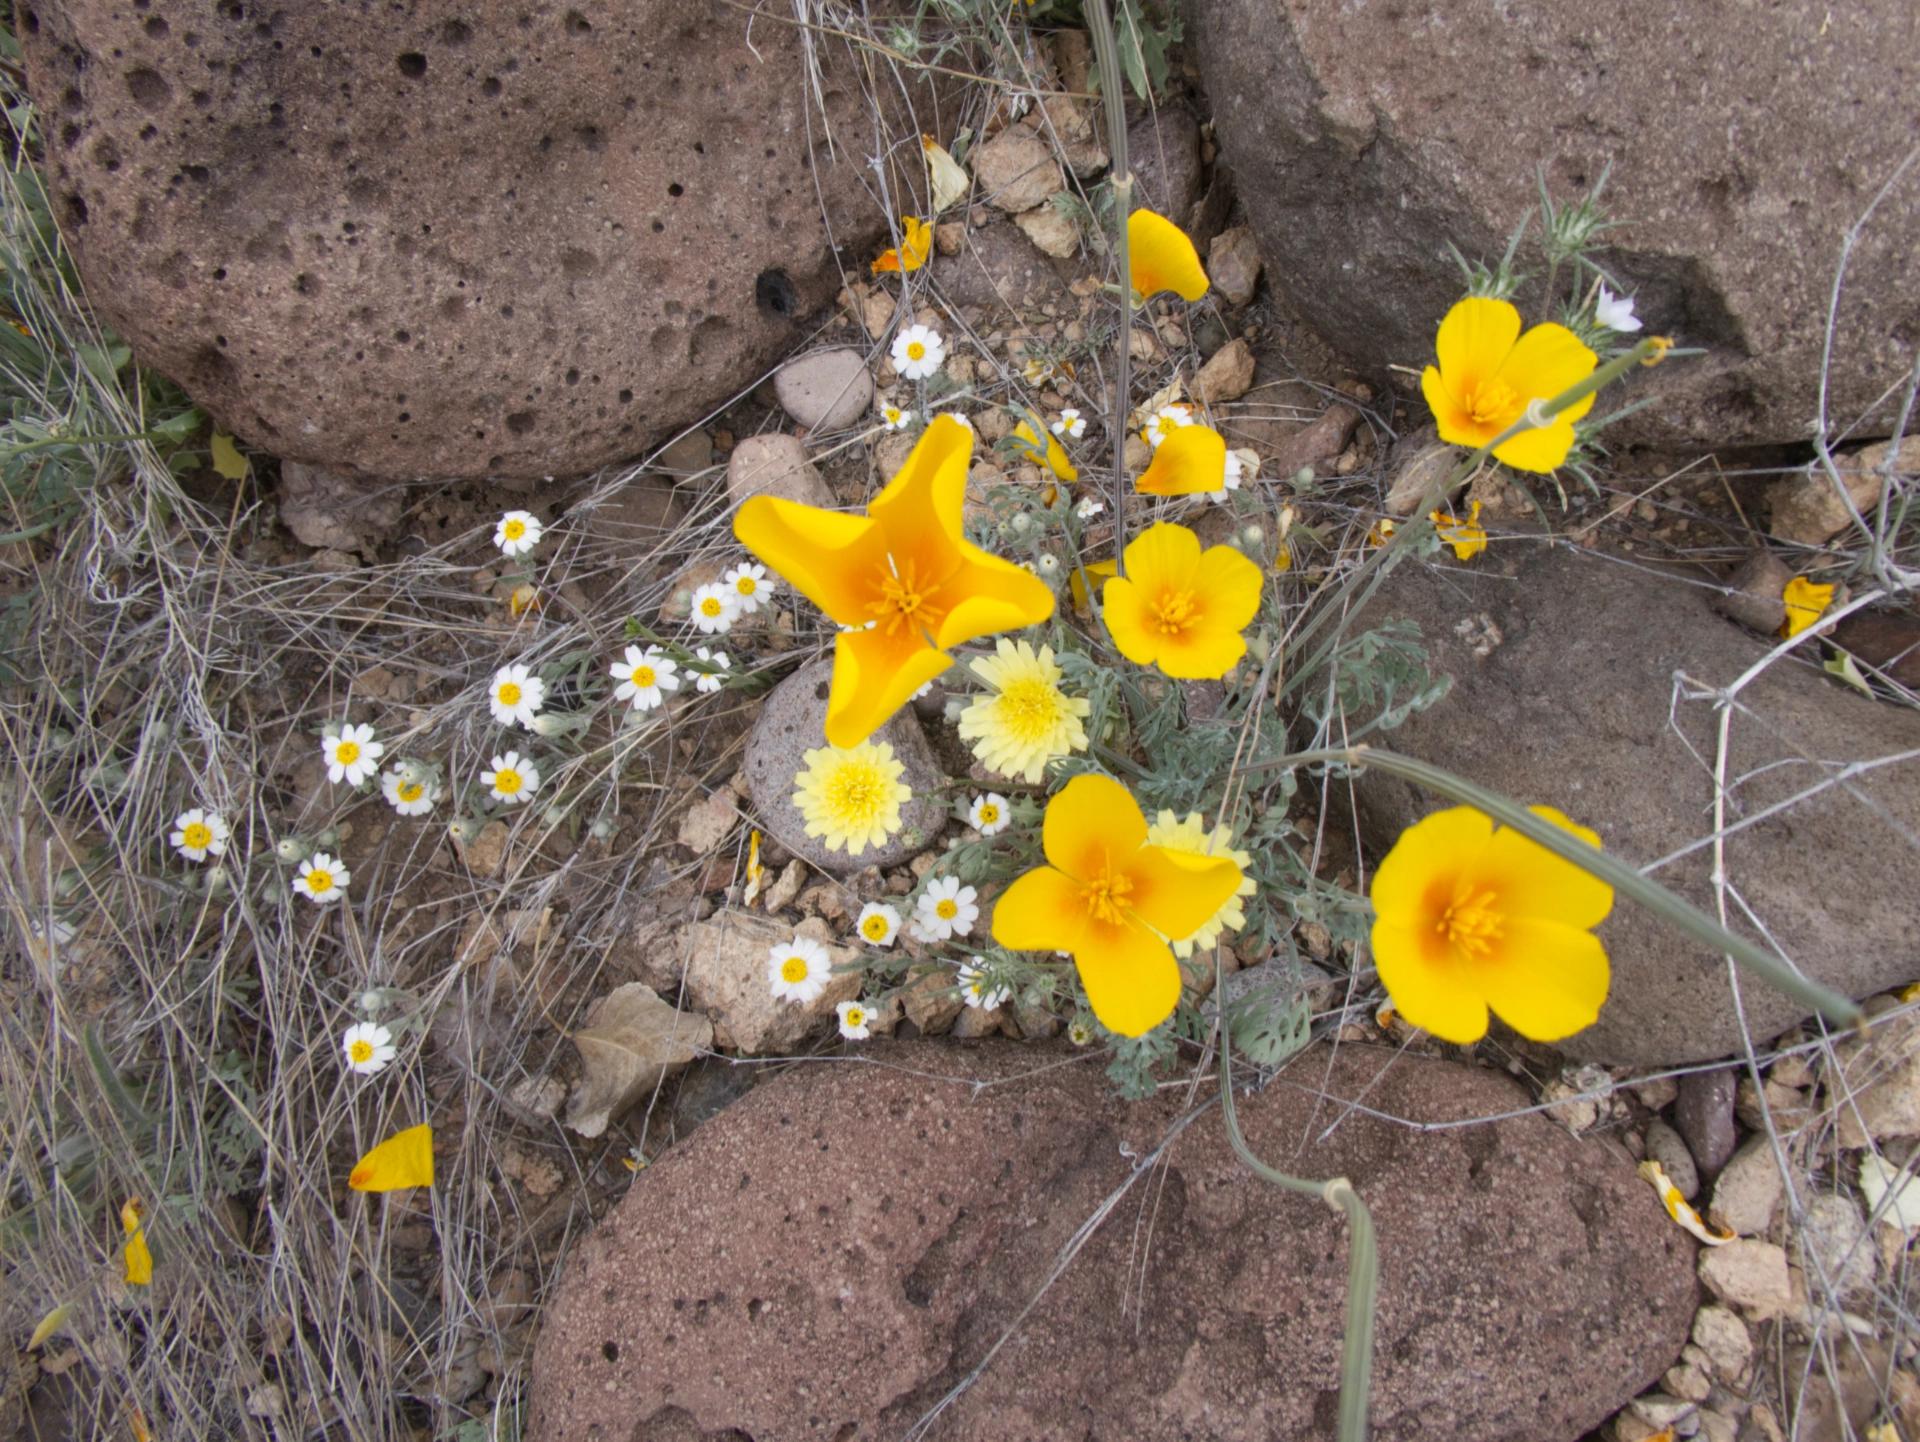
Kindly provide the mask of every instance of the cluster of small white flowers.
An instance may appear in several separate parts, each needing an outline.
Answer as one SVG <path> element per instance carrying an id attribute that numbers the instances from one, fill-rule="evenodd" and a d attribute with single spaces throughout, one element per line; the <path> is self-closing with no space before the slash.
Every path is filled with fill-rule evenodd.
<path id="1" fill-rule="evenodd" d="M 863 940 L 875 946 L 890 947 L 897 937 L 902 923 L 901 915 L 893 906 L 879 902 L 870 902 L 865 905 L 857 918 L 856 927 Z"/>
<path id="2" fill-rule="evenodd" d="M 231 834 L 228 824 L 218 812 L 193 808 L 180 813 L 175 819 L 167 841 L 183 858 L 196 863 L 204 862 L 209 856 L 224 857 Z"/>
<path id="3" fill-rule="evenodd" d="M 518 752 L 510 751 L 492 758 L 492 770 L 483 773 L 480 779 L 481 785 L 488 787 L 492 799 L 508 804 L 528 802 L 541 785 L 541 774 L 531 758 L 522 758 Z"/>
<path id="4" fill-rule="evenodd" d="M 726 571 L 719 581 L 706 583 L 693 590 L 690 603 L 690 621 L 703 634 L 725 634 L 743 616 L 755 614 L 768 602 L 775 583 L 769 579 L 764 566 L 745 561 Z"/>
<path id="5" fill-rule="evenodd" d="M 726 652 L 701 646 L 693 652 L 696 660 L 712 668 L 705 672 L 695 672 L 695 689 L 702 693 L 712 694 L 722 690 L 725 684 L 724 676 L 732 667 Z"/>
<path id="6" fill-rule="evenodd" d="M 1004 985 L 992 986 L 985 971 L 982 956 L 973 956 L 970 964 L 964 964 L 959 968 L 958 981 L 962 1000 L 966 1006 L 992 1012 L 1011 998 L 1011 988 Z"/>
<path id="7" fill-rule="evenodd" d="M 900 431 L 906 429 L 913 421 L 914 413 L 910 410 L 889 405 L 881 407 L 882 424 L 887 431 Z"/>
<path id="8" fill-rule="evenodd" d="M 657 647 L 643 648 L 630 644 L 625 650 L 625 660 L 611 664 L 610 675 L 620 683 L 613 692 L 616 701 L 628 701 L 636 713 L 662 706 L 666 694 L 678 690 L 680 683 L 676 663 Z"/>
<path id="9" fill-rule="evenodd" d="M 384 744 L 374 740 L 374 729 L 371 724 L 354 725 L 349 723 L 341 726 L 337 733 L 325 735 L 322 740 L 322 750 L 330 782 L 358 787 L 378 772 L 378 760 L 384 753 Z"/>

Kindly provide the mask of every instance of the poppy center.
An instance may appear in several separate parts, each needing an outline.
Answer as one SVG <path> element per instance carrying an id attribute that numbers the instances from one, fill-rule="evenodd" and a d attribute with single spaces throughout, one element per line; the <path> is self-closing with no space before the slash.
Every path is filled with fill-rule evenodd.
<path id="1" fill-rule="evenodd" d="M 1504 427 L 1514 420 L 1523 407 L 1520 398 L 1509 385 L 1497 379 L 1490 379 L 1473 388 L 1465 398 L 1465 407 L 1472 421 L 1478 425 Z"/>
<path id="2" fill-rule="evenodd" d="M 343 765 L 349 765 L 359 758 L 360 750 L 359 746 L 351 741 L 343 740 L 337 744 L 335 755 L 336 760 Z"/>
<path id="3" fill-rule="evenodd" d="M 805 958 L 796 954 L 788 956 L 782 963 L 781 970 L 782 980 L 790 984 L 797 984 L 807 979 L 809 967 Z"/>
<path id="4" fill-rule="evenodd" d="M 633 683 L 637 688 L 648 688 L 654 686 L 656 682 L 656 673 L 653 667 L 644 665 L 634 667 L 631 678 Z"/>
<path id="5" fill-rule="evenodd" d="M 522 690 L 518 685 L 511 682 L 505 682 L 500 685 L 498 692 L 498 697 L 502 704 L 510 707 L 518 705 L 522 696 Z"/>
<path id="6" fill-rule="evenodd" d="M 212 836 L 210 827 L 198 822 L 189 824 L 183 828 L 183 842 L 189 849 L 205 849 L 211 844 Z"/>
<path id="7" fill-rule="evenodd" d="M 1192 589 L 1164 591 L 1151 607 L 1158 619 L 1158 630 L 1166 635 L 1178 635 L 1194 622 L 1197 616 Z"/>
<path id="8" fill-rule="evenodd" d="M 1089 912 L 1097 921 L 1116 926 L 1123 921 L 1126 904 L 1133 890 L 1133 883 L 1126 875 L 1115 875 L 1110 865 L 1104 865 L 1099 876 L 1082 887 L 1081 896 Z"/>
<path id="9" fill-rule="evenodd" d="M 1494 908 L 1498 895 L 1493 890 L 1476 890 L 1471 881 L 1463 880 L 1456 884 L 1452 900 L 1440 917 L 1436 929 L 1452 947 L 1469 956 L 1485 956 L 1490 952 L 1492 943 L 1502 938 L 1504 916 Z"/>
<path id="10" fill-rule="evenodd" d="M 938 584 L 929 576 L 921 576 L 915 563 L 909 559 L 902 570 L 889 556 L 888 566 L 881 574 L 879 582 L 879 599 L 868 603 L 867 609 L 885 621 L 887 633 L 891 635 L 902 623 L 923 630 L 934 627 L 946 609 L 930 605 L 930 598 Z"/>

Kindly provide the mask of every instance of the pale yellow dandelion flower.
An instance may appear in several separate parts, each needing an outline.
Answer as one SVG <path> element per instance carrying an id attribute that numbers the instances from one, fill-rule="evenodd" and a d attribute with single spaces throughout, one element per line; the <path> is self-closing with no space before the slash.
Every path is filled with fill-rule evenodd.
<path id="1" fill-rule="evenodd" d="M 1042 782 L 1048 759 L 1088 748 L 1088 739 L 1081 721 L 1091 710 L 1087 699 L 1066 696 L 1057 686 L 1063 671 L 1055 664 L 1051 647 L 1043 645 L 1037 654 L 1028 642 L 998 641 L 996 657 L 975 658 L 970 668 L 993 692 L 975 699 L 960 715 L 959 735 L 974 743 L 974 755 L 997 774 L 1024 779 L 1029 785 Z"/>
<path id="2" fill-rule="evenodd" d="M 1250 853 L 1231 847 L 1231 830 L 1223 825 L 1208 831 L 1199 812 L 1191 813 L 1183 820 L 1176 821 L 1174 812 L 1163 809 L 1148 830 L 1148 843 L 1178 855 L 1231 859 L 1243 872 L 1239 887 L 1197 931 L 1187 938 L 1172 940 L 1175 953 L 1183 959 L 1192 956 L 1196 949 L 1211 949 L 1224 929 L 1241 930 L 1246 921 L 1240 898 L 1255 895 L 1258 886 L 1247 872 L 1252 860 Z"/>
<path id="3" fill-rule="evenodd" d="M 829 850 L 845 849 L 856 857 L 870 845 L 878 848 L 902 826 L 901 806 L 912 798 L 911 788 L 899 780 L 906 767 L 894 759 L 892 745 L 867 741 L 851 748 L 825 747 L 803 753 L 808 769 L 796 775 L 793 803 L 804 814 L 807 835 L 823 839 Z"/>

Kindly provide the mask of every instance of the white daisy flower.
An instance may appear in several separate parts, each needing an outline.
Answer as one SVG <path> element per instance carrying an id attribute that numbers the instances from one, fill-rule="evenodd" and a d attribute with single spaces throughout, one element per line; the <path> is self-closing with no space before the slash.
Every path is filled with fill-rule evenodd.
<path id="1" fill-rule="evenodd" d="M 922 325 L 912 325 L 901 330 L 892 344 L 891 357 L 896 370 L 907 379 L 922 380 L 936 373 L 944 362 L 946 351 L 942 337 L 930 328 Z"/>
<path id="2" fill-rule="evenodd" d="M 426 776 L 403 767 L 398 767 L 382 775 L 382 794 L 400 816 L 413 817 L 429 814 L 437 798 L 437 790 Z"/>
<path id="3" fill-rule="evenodd" d="M 724 573 L 721 584 L 732 591 L 734 604 L 741 614 L 750 615 L 758 611 L 762 605 L 770 603 L 770 594 L 778 582 L 769 579 L 763 566 L 749 562 L 736 566 Z"/>
<path id="4" fill-rule="evenodd" d="M 489 788 L 493 799 L 510 804 L 528 801 L 540 785 L 540 774 L 535 764 L 529 759 L 524 759 L 516 752 L 511 751 L 502 756 L 495 756 L 492 761 L 493 770 L 481 774 L 481 784 Z"/>
<path id="5" fill-rule="evenodd" d="M 974 956 L 971 965 L 962 965 L 958 974 L 961 996 L 967 1006 L 992 1012 L 1011 998 L 1011 990 L 1008 986 L 990 987 L 985 972 L 981 969 L 982 957 Z"/>
<path id="6" fill-rule="evenodd" d="M 1077 503 L 1075 510 L 1077 516 L 1084 521 L 1097 516 L 1106 510 L 1104 503 L 1098 500 L 1090 499 L 1084 499 Z"/>
<path id="7" fill-rule="evenodd" d="M 1084 437 L 1087 427 L 1087 421 L 1076 408 L 1064 408 L 1061 413 L 1061 418 L 1049 427 L 1054 433 L 1066 439 L 1077 440 Z"/>
<path id="8" fill-rule="evenodd" d="M 856 927 L 863 940 L 875 946 L 887 947 L 892 945 L 898 934 L 901 924 L 901 916 L 895 908 L 884 903 L 872 902 L 865 905 L 857 918 Z"/>
<path id="9" fill-rule="evenodd" d="M 610 675 L 621 683 L 614 691 L 614 700 L 630 701 L 635 711 L 642 711 L 662 705 L 666 693 L 677 690 L 681 685 L 676 663 L 657 648 L 646 648 L 630 645 L 625 650 L 625 661 L 612 663 Z"/>
<path id="10" fill-rule="evenodd" d="M 1010 811 L 1007 799 L 999 794 L 989 793 L 974 799 L 968 813 L 968 823 L 984 836 L 991 837 L 1006 829 L 1010 821 Z"/>
<path id="11" fill-rule="evenodd" d="M 504 725 L 518 724 L 530 729 L 547 696 L 545 682 L 522 664 L 513 664 L 500 669 L 493 679 L 489 694 L 490 709 L 495 719 Z"/>
<path id="12" fill-rule="evenodd" d="M 955 935 L 967 936 L 978 915 L 975 887 L 961 885 L 956 877 L 941 877 L 931 882 L 918 900 L 914 918 L 914 932 L 919 939 L 927 941 L 945 941 Z"/>
<path id="13" fill-rule="evenodd" d="M 1595 304 L 1595 318 L 1598 324 L 1618 333 L 1638 332 L 1642 327 L 1642 322 L 1635 314 L 1635 303 L 1632 297 L 1616 296 L 1611 293 L 1605 283 L 1600 283 Z"/>
<path id="14" fill-rule="evenodd" d="M 696 690 L 703 693 L 715 693 L 724 688 L 724 674 L 730 670 L 731 664 L 726 652 L 717 650 L 710 651 L 706 646 L 695 649 L 695 659 L 716 667 L 714 672 L 698 675 L 695 684 Z"/>
<path id="15" fill-rule="evenodd" d="M 889 431 L 905 430 L 912 422 L 915 414 L 910 410 L 888 405 L 881 408 L 884 428 Z"/>
<path id="16" fill-rule="evenodd" d="M 1151 446 L 1156 449 L 1176 430 L 1196 424 L 1189 408 L 1181 405 L 1168 405 L 1156 411 L 1149 418 L 1143 434 Z"/>
<path id="17" fill-rule="evenodd" d="M 293 883 L 294 889 L 316 903 L 323 904 L 342 896 L 352 877 L 342 861 L 324 852 L 317 852 L 310 858 L 301 862 L 299 875 Z"/>
<path id="18" fill-rule="evenodd" d="M 542 537 L 544 530 L 542 523 L 528 511 L 512 510 L 503 515 L 497 525 L 493 543 L 508 557 L 516 557 L 531 551 Z"/>
<path id="19" fill-rule="evenodd" d="M 863 1000 L 841 1001 L 836 1006 L 840 1035 L 847 1040 L 862 1040 L 870 1037 L 870 1024 L 873 1018 L 873 1009 Z"/>
<path id="20" fill-rule="evenodd" d="M 204 862 L 209 855 L 216 857 L 224 855 L 231 834 L 228 824 L 218 813 L 192 807 L 176 816 L 168 842 L 183 858 L 195 862 Z"/>
<path id="21" fill-rule="evenodd" d="M 768 968 L 769 983 L 773 997 L 804 1005 L 810 1003 L 824 991 L 830 979 L 831 958 L 826 948 L 809 937 L 795 936 L 790 943 L 770 948 Z"/>
<path id="22" fill-rule="evenodd" d="M 328 771 L 329 781 L 337 785 L 342 782 L 357 787 L 378 771 L 378 759 L 384 752 L 384 744 L 373 740 L 374 730 L 370 723 L 358 726 L 344 724 L 337 735 L 323 736 L 322 748 Z"/>
<path id="23" fill-rule="evenodd" d="M 361 1023 L 348 1028 L 341 1039 L 349 1070 L 360 1075 L 373 1075 L 384 1069 L 397 1055 L 391 1034 L 387 1028 L 374 1023 Z"/>
<path id="24" fill-rule="evenodd" d="M 691 599 L 690 619 L 701 632 L 710 634 L 727 632 L 741 612 L 736 590 L 723 582 L 704 584 L 693 591 Z"/>

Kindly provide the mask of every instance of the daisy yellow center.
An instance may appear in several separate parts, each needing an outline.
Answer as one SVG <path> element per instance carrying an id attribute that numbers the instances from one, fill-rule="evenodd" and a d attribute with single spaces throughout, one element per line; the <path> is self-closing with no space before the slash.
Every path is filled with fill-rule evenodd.
<path id="1" fill-rule="evenodd" d="M 638 688 L 648 688 L 656 685 L 656 670 L 650 665 L 637 665 L 632 672 L 632 682 Z"/>
<path id="2" fill-rule="evenodd" d="M 518 771 L 504 769 L 496 773 L 494 784 L 495 789 L 503 794 L 511 795 L 520 790 L 524 782 Z"/>
<path id="3" fill-rule="evenodd" d="M 330 872 L 325 870 L 314 870 L 308 874 L 307 881 L 310 891 L 316 895 L 330 890 L 333 885 L 333 878 Z"/>
<path id="4" fill-rule="evenodd" d="M 944 920 L 951 920 L 958 915 L 958 906 L 956 901 L 950 898 L 946 898 L 939 901 L 934 908 L 936 916 Z"/>
<path id="5" fill-rule="evenodd" d="M 372 1061 L 374 1054 L 374 1048 L 365 1038 L 354 1040 L 349 1049 L 350 1059 L 357 1064 L 362 1064 Z"/>
<path id="6" fill-rule="evenodd" d="M 740 595 L 749 597 L 755 595 L 757 591 L 757 582 L 752 576 L 742 576 L 735 583 L 736 590 Z"/>
<path id="7" fill-rule="evenodd" d="M 886 631 L 891 635 L 902 623 L 925 630 L 934 628 L 946 608 L 933 606 L 928 599 L 937 586 L 931 579 L 918 576 L 916 564 L 909 559 L 902 571 L 891 565 L 882 570 L 879 582 L 880 599 L 868 603 L 867 608 L 886 622 Z"/>
<path id="8" fill-rule="evenodd" d="M 909 342 L 906 348 L 907 359 L 917 362 L 925 358 L 927 348 L 923 342 L 916 340 Z"/>
<path id="9" fill-rule="evenodd" d="M 1522 407 L 1520 398 L 1509 385 L 1497 379 L 1490 379 L 1472 388 L 1464 399 L 1465 407 L 1474 423 L 1481 425 L 1505 427 Z"/>
<path id="10" fill-rule="evenodd" d="M 1451 946 L 1471 956 L 1485 956 L 1491 951 L 1491 943 L 1501 938 L 1504 916 L 1494 908 L 1498 895 L 1490 890 L 1476 890 L 1471 882 L 1463 880 L 1456 884 L 1452 900 L 1436 923 L 1436 931 L 1443 935 Z"/>
<path id="11" fill-rule="evenodd" d="M 979 815 L 982 825 L 991 825 L 997 822 L 999 818 L 999 810 L 995 805 L 985 804 L 980 809 Z"/>
<path id="12" fill-rule="evenodd" d="M 1127 876 L 1114 874 L 1110 866 L 1103 866 L 1100 875 L 1083 886 L 1081 896 L 1090 914 L 1096 920 L 1110 925 L 1122 923 L 1128 899 L 1133 891 L 1133 883 Z"/>
<path id="13" fill-rule="evenodd" d="M 526 534 L 526 526 L 523 521 L 516 519 L 511 519 L 506 521 L 503 527 L 503 533 L 508 540 L 519 540 Z"/>
<path id="14" fill-rule="evenodd" d="M 335 758 L 339 763 L 345 765 L 353 763 L 360 756 L 360 748 L 357 743 L 343 739 L 336 745 Z"/>
<path id="15" fill-rule="evenodd" d="M 1163 635 L 1178 635 L 1198 619 L 1192 589 L 1166 590 L 1151 604 L 1159 630 Z"/>
<path id="16" fill-rule="evenodd" d="M 1172 435 L 1180 426 L 1180 422 L 1172 417 L 1162 417 L 1158 425 L 1159 434 L 1164 438 Z"/>
<path id="17" fill-rule="evenodd" d="M 862 927 L 863 933 L 867 938 L 878 941 L 886 936 L 888 929 L 888 923 L 885 917 L 876 915 L 868 918 Z"/>
<path id="18" fill-rule="evenodd" d="M 724 612 L 724 604 L 718 597 L 710 596 L 702 600 L 701 607 L 702 614 L 710 618 L 717 618 Z"/>
<path id="19" fill-rule="evenodd" d="M 521 687 L 511 682 L 503 682 L 498 688 L 498 698 L 502 704 L 511 707 L 519 704 L 522 696 Z"/>
<path id="20" fill-rule="evenodd" d="M 851 823 L 867 822 L 876 816 L 889 798 L 891 789 L 878 768 L 871 765 L 855 763 L 841 766 L 829 781 L 826 790 L 829 805 L 835 816 Z"/>
<path id="21" fill-rule="evenodd" d="M 865 1018 L 865 1013 L 856 1007 L 848 1010 L 846 1014 L 846 1022 L 851 1027 L 858 1027 L 864 1024 Z"/>
<path id="22" fill-rule="evenodd" d="M 805 981 L 810 970 L 806 959 L 796 954 L 788 957 L 781 963 L 781 979 L 790 984 L 796 984 Z"/>
<path id="23" fill-rule="evenodd" d="M 212 830 L 203 823 L 196 822 L 187 824 L 183 829 L 183 844 L 190 849 L 206 849 L 212 841 Z"/>
<path id="24" fill-rule="evenodd" d="M 424 787 L 418 783 L 407 782 L 400 785 L 397 790 L 398 797 L 404 802 L 411 803 L 420 799 L 423 794 Z"/>

